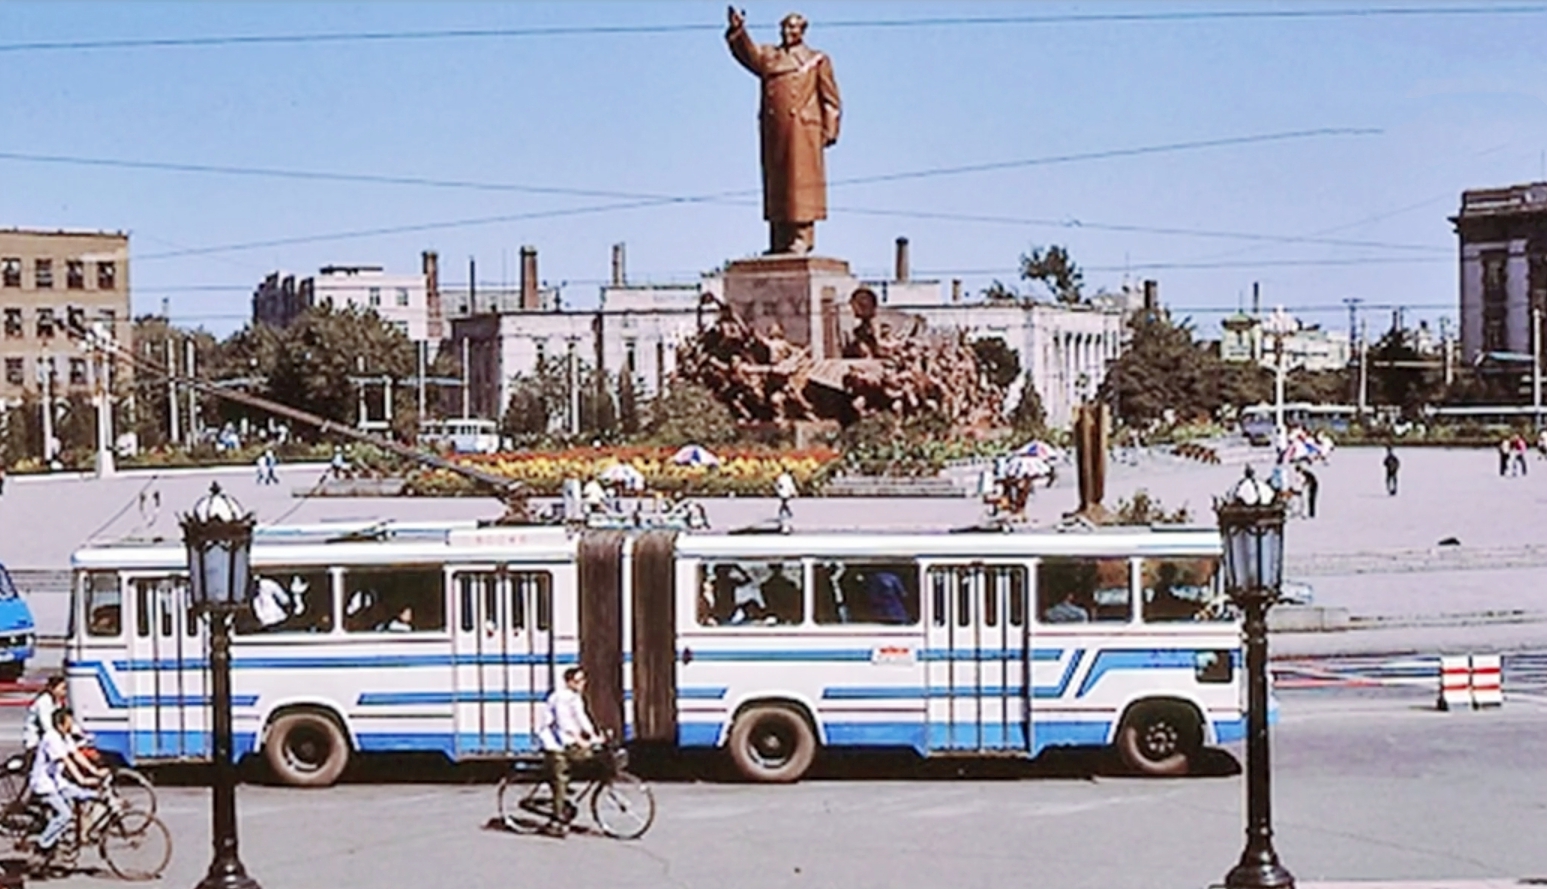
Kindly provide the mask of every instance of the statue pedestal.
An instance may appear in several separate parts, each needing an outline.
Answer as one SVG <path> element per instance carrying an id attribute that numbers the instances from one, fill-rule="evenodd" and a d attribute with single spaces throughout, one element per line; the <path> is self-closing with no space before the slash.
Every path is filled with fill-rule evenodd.
<path id="1" fill-rule="evenodd" d="M 773 255 L 732 261 L 724 271 L 724 298 L 740 319 L 765 336 L 776 321 L 782 327 L 785 337 L 791 344 L 809 347 L 814 360 L 840 357 L 841 319 L 849 316 L 847 301 L 859 284 L 846 261 L 834 258 L 809 255 Z"/>

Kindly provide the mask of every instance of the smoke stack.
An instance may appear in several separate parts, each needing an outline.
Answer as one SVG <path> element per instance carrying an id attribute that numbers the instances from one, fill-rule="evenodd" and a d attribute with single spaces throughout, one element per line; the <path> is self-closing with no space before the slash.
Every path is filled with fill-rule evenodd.
<path id="1" fill-rule="evenodd" d="M 1142 282 L 1143 301 L 1143 305 L 1146 312 L 1155 312 L 1159 310 L 1158 287 L 1158 281 L 1151 279 L 1147 279 Z"/>
<path id="2" fill-rule="evenodd" d="M 895 244 L 895 280 L 900 283 L 908 282 L 910 277 L 909 248 L 908 237 L 897 237 Z"/>
<path id="3" fill-rule="evenodd" d="M 626 244 L 621 242 L 612 245 L 611 264 L 611 282 L 613 287 L 621 287 L 626 285 Z"/>
<path id="4" fill-rule="evenodd" d="M 958 278 L 952 279 L 951 286 L 951 301 L 954 303 L 960 303 L 962 294 L 962 280 Z"/>
<path id="5" fill-rule="evenodd" d="M 435 251 L 423 251 L 421 255 L 426 294 L 427 336 L 432 340 L 444 339 L 444 315 L 439 288 L 438 255 Z"/>
<path id="6" fill-rule="evenodd" d="M 1261 312 L 1260 307 L 1260 294 L 1258 281 L 1253 283 L 1252 312 L 1253 317 L 1259 317 Z"/>
<path id="7" fill-rule="evenodd" d="M 520 249 L 520 306 L 522 310 L 535 310 L 539 309 L 538 286 L 537 252 L 535 247 L 523 246 Z"/>

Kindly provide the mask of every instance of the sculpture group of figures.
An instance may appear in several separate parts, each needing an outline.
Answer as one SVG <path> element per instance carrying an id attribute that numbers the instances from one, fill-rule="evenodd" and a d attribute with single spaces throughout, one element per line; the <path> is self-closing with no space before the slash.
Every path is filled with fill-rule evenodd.
<path id="1" fill-rule="evenodd" d="M 861 311 L 855 329 L 842 345 L 843 359 L 814 360 L 809 348 L 791 343 L 777 323 L 765 335 L 757 332 L 723 304 L 716 319 L 679 352 L 678 374 L 707 388 L 742 421 L 771 422 L 834 420 L 846 425 L 871 414 L 888 412 L 901 418 L 925 414 L 939 414 L 956 427 L 988 428 L 999 420 L 1004 394 L 984 378 L 974 353 L 963 334 L 934 334 L 923 331 L 921 323 L 901 335 Z"/>

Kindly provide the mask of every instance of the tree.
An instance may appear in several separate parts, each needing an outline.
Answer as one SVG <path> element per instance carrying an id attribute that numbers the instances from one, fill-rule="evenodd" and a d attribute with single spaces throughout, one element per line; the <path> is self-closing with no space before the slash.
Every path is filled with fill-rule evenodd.
<path id="1" fill-rule="evenodd" d="M 693 443 L 708 445 L 734 442 L 739 434 L 736 422 L 730 410 L 705 387 L 680 379 L 674 379 L 664 392 L 659 393 L 651 400 L 646 430 L 650 438 L 663 444 L 678 445 Z"/>
<path id="2" fill-rule="evenodd" d="M 562 417 L 567 409 L 567 380 L 564 367 L 557 358 L 545 358 L 531 374 L 517 374 L 511 383 L 511 393 L 502 421 L 502 433 L 518 441 L 529 441 L 546 436 Z"/>
<path id="3" fill-rule="evenodd" d="M 1307 402 L 1319 404 L 1342 404 L 1351 401 L 1350 391 L 1352 383 L 1351 376 L 1346 369 L 1311 371 L 1300 367 L 1286 374 L 1286 400 L 1293 402 Z"/>
<path id="4" fill-rule="evenodd" d="M 625 370 L 619 374 L 617 405 L 619 433 L 627 438 L 637 435 L 640 430 L 640 415 L 636 385 L 633 374 Z"/>
<path id="5" fill-rule="evenodd" d="M 359 395 L 351 377 L 362 375 L 401 379 L 411 375 L 415 368 L 414 346 L 404 333 L 382 321 L 373 311 L 362 311 L 353 307 L 338 311 L 326 306 L 310 308 L 280 333 L 272 366 L 267 375 L 268 398 L 343 423 L 355 422 Z"/>
<path id="6" fill-rule="evenodd" d="M 1052 245 L 1045 249 L 1035 246 L 1029 254 L 1022 254 L 1020 262 L 1021 279 L 1041 282 L 1058 303 L 1069 304 L 1078 304 L 1086 301 L 1082 294 L 1083 274 L 1064 247 Z"/>
<path id="7" fill-rule="evenodd" d="M 1018 436 L 1026 438 L 1039 437 L 1045 434 L 1046 413 L 1029 371 L 1024 377 L 1020 397 L 1009 418 L 1012 427 Z"/>
<path id="8" fill-rule="evenodd" d="M 1273 372 L 1255 363 L 1224 362 L 1210 355 L 1211 363 L 1217 362 L 1217 370 L 1214 375 L 1213 400 L 1216 409 L 1229 404 L 1238 410 L 1243 407 L 1271 400 L 1274 393 Z"/>
<path id="9" fill-rule="evenodd" d="M 1423 357 L 1413 342 L 1413 331 L 1392 327 L 1369 352 L 1369 382 L 1373 399 L 1377 402 L 1400 407 L 1405 418 L 1416 419 L 1422 406 L 1439 400 L 1442 387 L 1439 375 L 1434 369 L 1422 366 Z"/>
<path id="10" fill-rule="evenodd" d="M 1196 342 L 1189 322 L 1174 323 L 1164 311 L 1136 313 L 1129 323 L 1131 337 L 1128 349 L 1111 367 L 1101 387 L 1101 397 L 1113 405 L 1118 418 L 1128 425 L 1146 425 L 1162 418 L 1168 409 L 1183 418 L 1211 416 L 1221 403 L 1217 382 L 1221 374 L 1220 360 Z"/>
<path id="11" fill-rule="evenodd" d="M 1002 391 L 1008 389 L 1021 374 L 1021 365 L 1019 357 L 1015 351 L 1010 348 L 1002 337 L 989 337 L 975 340 L 971 344 L 979 369 L 993 386 Z"/>

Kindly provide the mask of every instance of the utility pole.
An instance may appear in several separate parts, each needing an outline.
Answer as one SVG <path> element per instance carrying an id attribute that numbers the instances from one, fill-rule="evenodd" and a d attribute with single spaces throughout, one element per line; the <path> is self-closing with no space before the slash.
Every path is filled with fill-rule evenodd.
<path id="1" fill-rule="evenodd" d="M 200 426 L 199 417 L 197 411 L 197 390 L 191 385 L 187 387 L 188 439 L 191 444 L 197 443 Z M 196 375 L 196 344 L 193 336 L 185 340 L 186 372 L 189 379 L 194 379 Z"/>
<path id="2" fill-rule="evenodd" d="M 1366 335 L 1366 323 L 1361 321 L 1359 327 L 1359 379 L 1358 402 L 1358 416 L 1362 419 L 1366 413 L 1367 405 L 1368 381 L 1368 361 Z"/>
<path id="3" fill-rule="evenodd" d="M 1441 341 L 1443 368 L 1443 383 L 1448 388 L 1454 383 L 1454 370 L 1451 343 L 1449 332 L 1449 319 L 1442 316 L 1439 320 L 1441 331 Z"/>
<path id="4" fill-rule="evenodd" d="M 178 399 L 179 397 L 176 384 L 177 372 L 177 350 L 169 325 L 164 342 L 166 356 L 169 416 L 169 439 L 171 444 L 176 445 L 180 440 L 180 428 Z"/>
<path id="5" fill-rule="evenodd" d="M 38 378 L 42 391 L 43 461 L 45 468 L 51 469 L 54 456 L 53 405 L 52 380 L 54 368 L 52 354 L 44 352 L 38 367 Z"/>
<path id="6" fill-rule="evenodd" d="M 580 397 L 577 367 L 576 344 L 574 340 L 570 340 L 568 344 L 567 359 L 567 373 L 570 405 L 569 430 L 571 436 L 578 436 L 580 429 Z"/>
<path id="7" fill-rule="evenodd" d="M 1532 306 L 1531 344 L 1532 352 L 1532 388 L 1533 422 L 1540 429 L 1542 418 L 1542 380 L 1541 335 L 1542 311 L 1540 306 Z"/>
<path id="8" fill-rule="evenodd" d="M 469 338 L 465 337 L 461 341 L 462 411 L 462 420 L 470 419 L 470 342 Z"/>
<path id="9" fill-rule="evenodd" d="M 98 350 L 91 355 L 94 382 L 97 386 L 97 478 L 112 477 L 116 472 L 113 450 L 113 424 L 111 394 L 110 361 L 111 352 Z M 97 334 L 105 338 L 110 335 L 99 326 Z"/>
<path id="10" fill-rule="evenodd" d="M 356 372 L 357 386 L 357 427 L 363 430 L 367 428 L 368 410 L 366 399 L 366 386 L 365 371 L 366 367 L 365 356 L 357 356 Z"/>
<path id="11" fill-rule="evenodd" d="M 426 387 L 425 378 L 427 370 L 426 363 L 427 341 L 421 341 L 416 344 L 417 372 L 417 407 L 418 421 L 421 432 L 426 419 Z"/>

